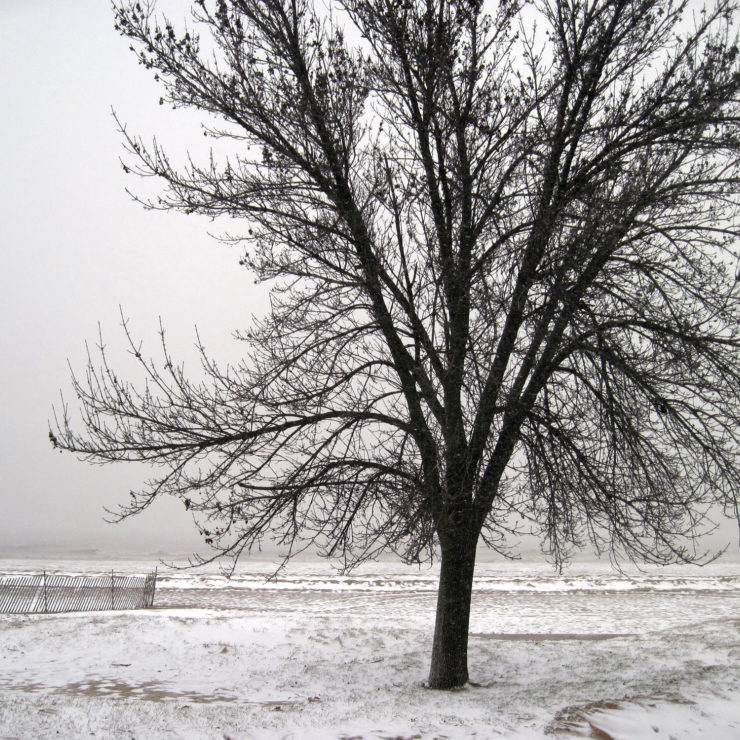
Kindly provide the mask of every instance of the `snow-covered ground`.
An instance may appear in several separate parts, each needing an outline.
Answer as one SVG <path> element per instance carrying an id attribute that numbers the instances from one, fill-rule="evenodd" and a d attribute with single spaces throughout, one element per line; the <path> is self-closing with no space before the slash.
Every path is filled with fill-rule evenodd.
<path id="1" fill-rule="evenodd" d="M 433 631 L 436 571 L 385 563 L 370 564 L 348 576 L 340 576 L 325 562 L 297 562 L 272 582 L 265 581 L 275 564 L 248 560 L 230 580 L 213 570 L 201 572 L 161 571 L 154 610 L 36 615 L 0 615 L 0 738 L 273 738 L 317 739 L 557 737 L 628 738 L 740 738 L 740 563 L 718 563 L 706 568 L 664 568 L 619 575 L 602 564 L 576 564 L 560 576 L 545 564 L 480 564 L 475 585 L 470 642 L 471 686 L 456 692 L 435 692 L 424 688 Z M 145 572 L 142 562 L 59 562 L 51 570 L 62 573 Z M 0 561 L 0 575 L 39 571 L 38 561 Z"/>

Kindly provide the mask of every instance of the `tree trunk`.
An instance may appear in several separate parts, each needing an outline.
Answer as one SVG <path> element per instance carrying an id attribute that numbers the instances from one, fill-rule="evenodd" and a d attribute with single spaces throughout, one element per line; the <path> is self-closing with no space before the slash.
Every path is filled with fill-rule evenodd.
<path id="1" fill-rule="evenodd" d="M 431 689 L 449 689 L 462 686 L 468 681 L 467 650 L 472 584 L 475 562 L 475 547 L 467 547 L 442 552 L 436 619 L 431 665 L 428 683 Z"/>

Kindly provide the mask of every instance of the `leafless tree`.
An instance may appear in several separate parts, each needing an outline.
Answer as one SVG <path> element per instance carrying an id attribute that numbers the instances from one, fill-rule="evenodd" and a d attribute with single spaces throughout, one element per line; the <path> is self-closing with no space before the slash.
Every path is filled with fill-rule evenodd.
<path id="1" fill-rule="evenodd" d="M 311 544 L 351 565 L 389 549 L 414 563 L 440 552 L 441 572 L 429 685 L 447 689 L 467 682 L 467 636 L 476 546 L 481 542 L 505 552 L 509 531 L 534 528 L 556 562 L 581 545 L 658 563 L 695 560 L 711 506 L 738 517 L 740 400 L 740 295 L 736 274 L 740 67 L 734 34 L 735 0 L 721 0 L 701 11 L 667 0 L 503 0 L 490 8 L 475 0 L 334 0 L 333 8 L 307 0 L 197 0 L 192 21 L 177 29 L 142 1 L 117 6 L 116 26 L 164 86 L 163 102 L 207 113 L 207 135 L 232 141 L 228 152 L 176 167 L 156 141 L 151 146 L 121 127 L 129 153 L 125 168 L 165 183 L 150 207 L 236 218 L 248 268 L 271 285 L 271 311 L 244 334 L 244 360 L 224 370 L 202 352 L 204 375 L 193 381 L 162 345 L 162 358 L 148 359 L 127 330 L 131 349 L 148 379 L 139 384 L 118 376 L 102 349 L 74 382 L 83 420 L 72 422 L 63 403 L 51 432 L 53 444 L 96 461 L 146 461 L 161 472 L 124 506 L 120 516 L 135 515 L 164 493 L 181 498 L 216 553 L 237 557 L 271 536 L 292 553 Z"/>

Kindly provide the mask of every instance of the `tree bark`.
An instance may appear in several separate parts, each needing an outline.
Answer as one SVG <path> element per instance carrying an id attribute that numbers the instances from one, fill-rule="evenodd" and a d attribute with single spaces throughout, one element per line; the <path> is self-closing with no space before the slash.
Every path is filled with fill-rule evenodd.
<path id="1" fill-rule="evenodd" d="M 449 689 L 463 686 L 468 681 L 467 650 L 473 575 L 475 564 L 475 547 L 465 547 L 442 551 L 435 629 L 430 672 L 428 682 L 429 687 L 435 689 Z"/>

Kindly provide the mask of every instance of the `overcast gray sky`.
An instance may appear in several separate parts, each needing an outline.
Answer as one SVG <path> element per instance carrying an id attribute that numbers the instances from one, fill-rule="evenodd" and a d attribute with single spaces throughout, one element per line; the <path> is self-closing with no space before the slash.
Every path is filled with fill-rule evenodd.
<path id="1" fill-rule="evenodd" d="M 140 517 L 115 526 L 103 523 L 103 507 L 125 500 L 129 489 L 138 485 L 147 471 L 125 466 L 94 467 L 53 451 L 47 439 L 47 423 L 60 390 L 70 391 L 67 359 L 78 369 L 84 368 L 85 340 L 96 341 L 98 321 L 110 347 L 123 347 L 118 306 L 131 318 L 132 331 L 155 348 L 159 315 L 163 319 L 175 355 L 186 356 L 193 344 L 195 323 L 213 357 L 232 360 L 240 348 L 231 340 L 232 331 L 247 325 L 254 310 L 259 311 L 265 295 L 238 264 L 239 249 L 225 247 L 207 236 L 208 230 L 219 232 L 219 226 L 194 217 L 146 211 L 131 201 L 124 189 L 144 187 L 124 174 L 118 160 L 123 148 L 111 114 L 112 106 L 132 130 L 147 138 L 155 132 L 176 156 L 194 142 L 203 145 L 196 117 L 158 106 L 160 91 L 149 72 L 138 66 L 125 41 L 115 32 L 108 0 L 0 0 L 0 136 L 3 168 L 0 183 L 1 306 L 0 401 L 3 414 L 0 430 L 0 555 L 7 547 L 46 545 L 124 551 L 165 549 L 173 552 L 199 546 L 188 514 L 177 501 L 161 501 Z M 736 529 L 725 525 L 722 538 L 738 553 Z M 170 0 L 173 20 L 184 13 L 189 4 Z"/>
<path id="2" fill-rule="evenodd" d="M 235 356 L 231 332 L 248 324 L 253 309 L 259 310 L 259 292 L 248 273 L 238 266 L 239 252 L 213 241 L 206 232 L 220 229 L 204 219 L 147 211 L 131 201 L 123 188 L 141 185 L 125 175 L 118 161 L 123 149 L 111 113 L 112 106 L 132 129 L 147 137 L 156 132 L 177 153 L 200 134 L 195 118 L 159 107 L 160 91 L 150 73 L 138 65 L 125 40 L 116 33 L 107 0 L 0 0 L 0 75 L 2 175 L 0 181 L 1 306 L 0 401 L 3 414 L 0 435 L 0 546 L 49 543 L 115 549 L 193 546 L 198 542 L 187 514 L 173 501 L 162 502 L 146 515 L 113 527 L 103 522 L 103 507 L 124 499 L 146 472 L 119 466 L 94 467 L 53 451 L 47 439 L 47 421 L 61 388 L 69 394 L 68 359 L 76 368 L 84 368 L 85 340 L 96 340 L 98 320 L 109 346 L 121 346 L 119 303 L 131 320 L 133 331 L 154 347 L 160 315 L 176 352 L 187 354 L 194 341 L 194 324 L 215 357 Z"/>

